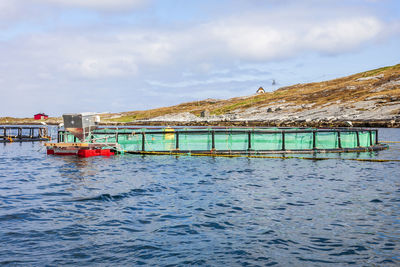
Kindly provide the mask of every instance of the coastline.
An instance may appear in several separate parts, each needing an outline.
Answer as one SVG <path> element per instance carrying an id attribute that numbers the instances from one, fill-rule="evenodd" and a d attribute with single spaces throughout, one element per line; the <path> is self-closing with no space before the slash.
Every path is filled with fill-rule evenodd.
<path id="1" fill-rule="evenodd" d="M 295 121 L 289 120 L 285 121 L 275 120 L 267 121 L 243 120 L 238 121 L 203 121 L 199 122 L 183 121 L 144 121 L 120 124 L 110 123 L 103 124 L 108 126 L 112 125 L 141 126 L 216 126 L 227 127 L 231 126 L 235 127 L 312 127 L 316 128 L 335 127 L 361 127 L 384 128 L 400 128 L 400 121 L 386 120 L 352 121 Z"/>
<path id="2" fill-rule="evenodd" d="M 312 127 L 316 128 L 337 127 L 354 127 L 387 128 L 400 128 L 400 120 L 387 119 L 385 120 L 337 120 L 333 121 L 329 120 L 316 120 L 312 121 L 302 120 L 234 120 L 226 121 L 228 120 L 220 121 L 216 120 L 208 121 L 207 120 L 201 121 L 182 121 L 166 120 L 162 121 L 150 120 L 144 120 L 128 122 L 101 122 L 99 126 L 209 126 L 232 127 Z M 11 125 L 43 125 L 42 122 L 46 123 L 46 125 L 58 125 L 61 123 L 61 119 L 59 120 L 39 121 L 41 122 L 33 121 L 14 121 L 0 122 L 0 126 Z"/>
<path id="3" fill-rule="evenodd" d="M 173 126 L 200 126 L 289 127 L 368 127 L 400 128 L 400 64 L 385 67 L 327 81 L 312 83 L 298 84 L 280 88 L 275 91 L 260 93 L 227 99 L 213 99 L 209 98 L 201 101 L 193 101 L 172 106 L 143 110 L 101 114 L 101 125 L 108 126 Z M 44 120 L 35 120 L 31 117 L 21 118 L 0 117 L 0 125 L 58 125 L 63 122 L 61 117 L 50 117 Z"/>

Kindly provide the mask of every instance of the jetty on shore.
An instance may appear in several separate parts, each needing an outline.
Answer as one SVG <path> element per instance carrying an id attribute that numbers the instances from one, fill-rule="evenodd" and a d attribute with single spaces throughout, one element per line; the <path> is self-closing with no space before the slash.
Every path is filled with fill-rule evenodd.
<path id="1" fill-rule="evenodd" d="M 41 126 L 33 126 L 29 127 L 25 126 L 24 127 L 12 126 L 5 126 L 0 128 L 0 143 L 22 142 L 45 141 L 51 140 L 48 134 L 48 128 L 44 126 L 40 127 Z"/>

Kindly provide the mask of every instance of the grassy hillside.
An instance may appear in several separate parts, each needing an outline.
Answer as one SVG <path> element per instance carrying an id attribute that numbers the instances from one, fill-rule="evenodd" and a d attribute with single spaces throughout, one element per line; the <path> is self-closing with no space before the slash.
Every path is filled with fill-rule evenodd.
<path id="1" fill-rule="evenodd" d="M 128 122 L 152 118 L 164 115 L 189 112 L 197 116 L 205 109 L 209 110 L 211 114 L 219 115 L 228 113 L 238 109 L 242 110 L 259 106 L 264 106 L 278 101 L 283 102 L 289 102 L 300 105 L 305 104 L 314 104 L 313 107 L 332 104 L 338 101 L 341 103 L 349 103 L 361 101 L 377 96 L 381 98 L 387 97 L 387 100 L 400 97 L 400 87 L 397 83 L 390 87 L 390 82 L 400 78 L 400 64 L 397 65 L 381 68 L 360 73 L 345 77 L 327 81 L 315 83 L 299 84 L 282 88 L 275 91 L 262 94 L 244 97 L 238 97 L 226 100 L 208 100 L 183 103 L 178 105 L 142 111 L 123 112 L 118 115 L 114 114 L 102 116 L 105 121 L 122 122 Z M 386 86 L 375 92 L 372 91 L 382 85 Z M 371 79 L 359 80 L 359 78 L 369 78 Z"/>
<path id="2" fill-rule="evenodd" d="M 124 112 L 113 114 L 105 114 L 101 116 L 103 122 L 122 123 L 133 122 L 137 120 L 144 120 L 170 114 L 175 114 L 187 112 L 191 113 L 197 116 L 204 110 L 208 110 L 211 115 L 219 115 L 228 114 L 234 112 L 239 113 L 249 108 L 255 108 L 264 107 L 275 103 L 289 103 L 294 106 L 299 106 L 298 111 L 302 110 L 302 104 L 309 107 L 312 103 L 312 109 L 324 106 L 334 105 L 340 103 L 344 103 L 350 106 L 354 103 L 375 98 L 379 100 L 380 105 L 389 105 L 400 102 L 400 64 L 397 65 L 385 67 L 356 74 L 345 77 L 322 82 L 302 84 L 298 84 L 281 88 L 272 92 L 268 92 L 263 94 L 239 97 L 223 100 L 208 99 L 201 101 L 190 102 L 168 107 L 159 108 L 142 111 L 136 111 Z M 30 118 L 20 119 L 4 117 L 0 119 L 0 124 L 22 124 L 41 123 Z M 56 124 L 61 122 L 62 118 L 49 118 L 45 123 L 52 124 Z M 400 110 L 394 112 L 400 115 Z"/>

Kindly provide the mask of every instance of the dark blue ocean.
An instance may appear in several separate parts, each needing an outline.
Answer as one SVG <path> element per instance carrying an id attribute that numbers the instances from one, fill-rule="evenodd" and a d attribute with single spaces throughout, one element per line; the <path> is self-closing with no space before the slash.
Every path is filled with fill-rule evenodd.
<path id="1" fill-rule="evenodd" d="M 326 160 L 194 157 L 120 155 L 111 157 L 78 158 L 71 156 L 47 156 L 42 143 L 0 144 L 0 265 L 21 266 L 231 266 L 391 266 L 400 265 L 400 162 L 365 162 L 346 160 L 352 158 L 400 159 L 400 144 L 392 144 L 389 150 L 371 153 L 349 154 L 327 154 L 318 156 L 337 158 Z M 380 140 L 400 141 L 400 129 L 381 129 Z"/>

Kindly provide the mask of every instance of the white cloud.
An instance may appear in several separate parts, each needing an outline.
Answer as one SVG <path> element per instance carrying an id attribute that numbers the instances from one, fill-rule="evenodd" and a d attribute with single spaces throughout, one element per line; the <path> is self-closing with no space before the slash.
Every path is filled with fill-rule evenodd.
<path id="1" fill-rule="evenodd" d="M 304 37 L 304 45 L 308 46 L 312 49 L 314 48 L 322 52 L 327 52 L 336 53 L 356 48 L 365 42 L 372 40 L 380 35 L 383 30 L 383 23 L 372 17 L 360 17 L 358 18 L 353 18 L 338 20 L 326 23 L 322 23 L 322 25 L 317 25 L 311 28 Z"/>
<path id="2" fill-rule="evenodd" d="M 140 7 L 150 1 L 148 0 L 35 0 L 36 2 L 41 3 L 45 3 L 56 6 L 62 6 L 76 8 L 83 8 L 99 10 L 107 11 L 111 9 L 112 10 L 122 10 L 135 8 Z"/>
<path id="3" fill-rule="evenodd" d="M 10 1 L 0 0 L 0 18 L 6 18 L 17 11 L 18 7 L 17 6 L 14 2 Z"/>
<path id="4" fill-rule="evenodd" d="M 271 22 L 267 19 L 244 17 L 237 17 L 237 20 L 227 19 L 184 28 L 175 31 L 160 29 L 113 29 L 106 31 L 93 31 L 89 35 L 84 30 L 43 34 L 18 40 L 18 45 L 5 46 L 9 51 L 0 51 L 3 54 L 11 53 L 16 57 L 9 60 L 20 62 L 28 62 L 56 69 L 60 72 L 66 71 L 71 74 L 89 78 L 131 76 L 150 68 L 154 71 L 175 66 L 185 67 L 203 74 L 216 69 L 211 67 L 216 63 L 223 62 L 230 64 L 238 60 L 249 62 L 280 60 L 312 51 L 329 54 L 337 54 L 350 51 L 378 38 L 385 25 L 376 18 L 366 16 L 328 20 L 315 24 L 307 20 L 299 21 Z"/>
<path id="5" fill-rule="evenodd" d="M 237 20 L 228 19 L 182 28 L 178 30 L 152 29 L 111 29 L 107 31 L 92 31 L 88 35 L 84 29 L 73 31 L 42 34 L 16 41 L 0 48 L 0 53 L 8 56 L 11 66 L 15 66 L 15 72 L 28 71 L 34 66 L 42 66 L 39 77 L 49 77 L 57 75 L 93 79 L 116 77 L 130 77 L 157 74 L 159 78 L 150 80 L 162 80 L 166 77 L 163 73 L 191 71 L 203 75 L 216 70 L 214 66 L 234 64 L 238 60 L 245 62 L 276 61 L 314 51 L 325 54 L 337 54 L 353 50 L 379 37 L 385 24 L 374 17 L 357 17 L 328 20 L 315 24 L 309 20 L 275 22 L 255 16 L 256 17 L 237 17 Z M 197 81 L 191 80 L 179 84 L 189 86 Z M 223 82 L 225 78 L 218 79 L 212 78 L 205 81 Z M 0 68 L 3 73 L 7 73 L 9 67 Z M 235 81 L 234 77 L 225 81 Z"/>
<path id="6" fill-rule="evenodd" d="M 149 66 L 164 66 L 173 60 L 170 58 L 174 53 L 168 40 L 163 40 L 159 38 L 157 33 L 144 33 L 140 31 L 126 32 L 113 34 L 98 32 L 95 34 L 85 35 L 84 32 L 41 34 L 11 42 L 6 46 L 0 46 L 0 53 L 6 53 L 7 48 L 7 57 L 11 59 L 7 66 L 3 65 L 4 69 L 17 68 L 19 73 L 21 68 L 26 71 L 32 68 L 32 65 L 41 67 L 43 73 L 51 73 L 71 78 L 85 78 L 92 79 L 116 77 L 133 77 L 141 70 Z M 0 70 L 3 66 L 0 62 Z"/>
<path id="7" fill-rule="evenodd" d="M 136 75 L 138 69 L 135 63 L 127 57 L 115 58 L 102 58 L 87 58 L 81 59 L 75 63 L 66 63 L 64 66 L 64 70 L 73 74 L 88 78 L 94 78 L 117 77 L 130 75 L 132 76 Z"/>
<path id="8" fill-rule="evenodd" d="M 264 20 L 248 18 L 243 18 L 236 21 L 230 20 L 209 24 L 206 31 L 211 33 L 215 40 L 221 42 L 231 54 L 247 60 L 271 60 L 290 57 L 298 53 L 306 51 L 319 51 L 325 53 L 339 53 L 348 51 L 356 48 L 365 42 L 372 40 L 380 34 L 383 28 L 383 23 L 373 17 L 352 17 L 322 21 L 314 25 L 312 20 L 287 21 L 283 23 L 277 23 L 267 19 Z"/>
<path id="9" fill-rule="evenodd" d="M 29 13 L 29 12 L 21 0 L 16 0 L 12 1 L 8 0 L 0 0 L 0 27 L 2 24 L 6 25 L 13 21 L 14 20 L 19 19 L 23 19 L 25 14 Z"/>
<path id="10" fill-rule="evenodd" d="M 258 81 L 270 80 L 271 79 L 270 75 L 262 74 L 258 75 L 242 74 L 236 74 L 238 75 L 227 77 L 214 77 L 209 79 L 195 80 L 187 80 L 179 82 L 169 83 L 160 82 L 156 81 L 149 81 L 147 82 L 151 85 L 163 87 L 180 88 L 190 87 L 194 86 L 205 85 L 228 83 L 236 82 L 237 83 L 241 82 Z"/>
<path id="11" fill-rule="evenodd" d="M 0 53 L 3 57 L 0 63 L 0 85 L 15 94 L 6 94 L 4 102 L 12 107 L 18 94 L 28 95 L 33 106 L 37 106 L 54 96 L 65 99 L 64 108 L 74 104 L 78 110 L 77 97 L 85 101 L 106 103 L 111 97 L 120 95 L 121 106 L 133 103 L 123 96 L 130 94 L 138 106 L 150 107 L 176 101 L 182 95 L 189 101 L 194 89 L 197 95 L 208 97 L 230 97 L 229 92 L 259 85 L 259 81 L 270 81 L 273 75 L 268 68 L 256 71 L 240 68 L 245 65 L 280 64 L 284 70 L 287 60 L 301 59 L 305 55 L 312 55 L 316 57 L 357 53 L 363 48 L 397 35 L 400 27 L 397 21 L 389 21 L 372 14 L 317 7 L 299 10 L 291 6 L 283 8 L 258 10 L 251 13 L 231 14 L 223 13 L 201 20 L 194 18 L 189 22 L 176 20 L 176 24 L 165 22 L 165 18 L 157 20 L 155 14 L 147 14 L 143 20 L 137 18 L 131 13 L 119 21 L 119 13 L 111 13 L 106 16 L 95 16 L 90 22 L 86 21 L 88 12 L 73 12 L 77 9 L 87 9 L 102 12 L 131 10 L 152 0 L 81 0 L 31 0 L 28 5 L 24 0 L 7 1 L 0 0 L 0 24 L 9 24 L 9 17 L 17 16 L 17 24 L 23 22 L 21 27 L 6 26 L 16 33 L 0 40 Z M 33 20 L 32 27 L 22 15 L 32 12 L 32 6 L 39 15 L 43 8 L 43 20 Z M 59 14 L 67 10 L 66 16 L 70 20 L 78 19 L 63 25 L 65 17 L 57 20 L 58 15 L 49 14 L 53 11 Z M 148 91 L 160 96 L 154 101 Z M 283 76 L 291 81 L 291 75 L 286 72 Z M 45 25 L 55 20 L 56 26 Z M 144 104 L 147 96 L 151 104 Z M 83 91 L 91 94 L 82 95 Z M 154 12 L 149 9 L 143 12 Z M 246 6 L 247 1 L 241 1 Z"/>
<path id="12" fill-rule="evenodd" d="M 0 26 L 7 28 L 19 23 L 24 23 L 32 24 L 32 22 L 39 23 L 48 23 L 49 19 L 57 20 L 64 12 L 74 10 L 81 10 L 92 11 L 97 13 L 113 15 L 123 14 L 127 14 L 132 11 L 145 7 L 150 4 L 153 0 L 0 0 Z"/>

